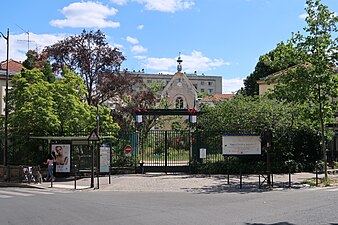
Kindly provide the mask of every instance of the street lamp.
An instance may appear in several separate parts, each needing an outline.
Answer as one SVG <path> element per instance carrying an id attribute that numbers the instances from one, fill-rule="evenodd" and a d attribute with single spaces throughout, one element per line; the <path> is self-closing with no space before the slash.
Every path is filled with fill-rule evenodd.
<path id="1" fill-rule="evenodd" d="M 6 40 L 7 48 L 7 61 L 5 85 L 6 85 L 5 90 L 5 141 L 3 157 L 3 165 L 6 166 L 7 166 L 7 162 L 8 144 L 8 86 L 9 68 L 9 29 L 7 29 L 7 36 L 5 36 L 1 31 L 0 33 L 2 37 Z"/>

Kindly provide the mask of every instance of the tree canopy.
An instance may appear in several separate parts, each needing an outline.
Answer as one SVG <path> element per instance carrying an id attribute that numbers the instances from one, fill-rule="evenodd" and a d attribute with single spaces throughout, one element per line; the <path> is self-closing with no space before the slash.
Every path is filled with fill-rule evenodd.
<path id="1" fill-rule="evenodd" d="M 319 159 L 319 138 L 316 127 L 312 126 L 312 123 L 306 118 L 306 105 L 283 102 L 276 99 L 271 99 L 265 96 L 250 96 L 236 95 L 232 100 L 217 103 L 214 108 L 206 106 L 198 117 L 197 122 L 197 130 L 210 140 L 204 145 L 211 151 L 221 148 L 221 136 L 225 134 L 230 134 L 243 135 L 248 134 L 261 135 L 264 130 L 272 130 L 273 136 L 271 154 L 275 171 L 281 171 L 286 168 L 284 162 L 291 159 L 296 161 L 300 169 L 308 169 L 312 168 L 315 161 Z M 262 150 L 263 157 L 251 157 L 251 160 L 260 160 L 265 163 L 265 150 L 266 143 L 262 140 Z"/>
<path id="2" fill-rule="evenodd" d="M 327 160 L 325 131 L 325 124 L 334 120 L 332 115 L 337 111 L 337 107 L 338 87 L 338 74 L 335 70 L 338 63 L 338 45 L 337 30 L 338 16 L 329 10 L 327 6 L 322 4 L 320 0 L 306 0 L 307 7 L 305 9 L 308 14 L 306 19 L 307 25 L 304 29 L 304 33 L 298 32 L 293 35 L 289 42 L 296 51 L 289 55 L 299 63 L 295 67 L 287 69 L 283 75 L 277 77 L 275 87 L 273 92 L 273 96 L 281 100 L 285 100 L 289 102 L 302 103 L 308 104 L 310 113 L 309 114 L 317 123 L 321 139 L 323 159 L 325 167 L 325 179 L 327 179 Z"/>
<path id="3" fill-rule="evenodd" d="M 244 88 L 241 88 L 240 93 L 249 96 L 259 95 L 259 87 L 257 83 L 258 80 L 276 72 L 280 71 L 298 64 L 297 58 L 290 57 L 290 54 L 293 55 L 295 50 L 291 43 L 280 42 L 276 47 L 276 48 L 269 52 L 259 57 L 259 60 L 255 67 L 255 69 L 244 81 Z"/>
<path id="4" fill-rule="evenodd" d="M 89 132 L 92 128 L 96 126 L 96 110 L 90 107 L 85 100 L 84 102 L 86 90 L 82 79 L 74 73 L 65 68 L 62 74 L 62 78 L 52 83 L 46 81 L 43 73 L 35 68 L 31 70 L 25 69 L 20 73 L 14 76 L 12 81 L 13 87 L 10 92 L 9 97 L 9 111 L 10 109 L 9 125 L 14 136 L 22 136 L 27 137 L 31 136 L 56 135 L 70 135 L 81 131 L 85 131 Z M 114 124 L 111 117 L 105 117 L 104 114 L 110 114 L 102 109 L 103 116 L 100 119 L 105 126 L 103 129 L 109 130 L 113 130 L 118 128 L 117 124 Z M 104 123 L 104 120 L 109 120 L 109 123 Z"/>
<path id="5" fill-rule="evenodd" d="M 127 73 L 120 73 L 120 67 L 125 58 L 119 49 L 111 47 L 106 41 L 105 35 L 98 29 L 96 32 L 83 30 L 83 32 L 79 35 L 71 36 L 52 45 L 45 48 L 42 53 L 51 61 L 53 70 L 54 72 L 61 71 L 65 65 L 82 77 L 85 83 L 87 92 L 86 94 L 86 98 L 89 105 L 97 105 L 112 97 L 119 95 L 131 90 L 131 88 L 135 79 Z"/>

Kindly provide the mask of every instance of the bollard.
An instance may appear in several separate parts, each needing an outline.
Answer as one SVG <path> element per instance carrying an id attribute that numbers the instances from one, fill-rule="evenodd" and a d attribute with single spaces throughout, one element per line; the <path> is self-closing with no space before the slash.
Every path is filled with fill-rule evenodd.
<path id="1" fill-rule="evenodd" d="M 229 163 L 229 157 L 227 157 L 227 183 L 229 186 L 230 182 L 230 176 Z"/>
<path id="2" fill-rule="evenodd" d="M 143 164 L 144 166 L 143 161 L 141 161 L 139 162 L 141 169 L 141 174 L 144 174 L 144 169 Z"/>
<path id="3" fill-rule="evenodd" d="M 240 189 L 242 189 L 242 171 L 240 169 Z"/>
<path id="4" fill-rule="evenodd" d="M 77 166 L 75 163 L 74 167 L 75 173 L 74 186 L 75 191 L 76 189 L 77 175 Z"/>
<path id="5" fill-rule="evenodd" d="M 272 172 L 271 174 L 271 187 L 275 186 L 274 185 L 274 177 Z"/>
<path id="6" fill-rule="evenodd" d="M 51 189 L 53 187 L 53 183 L 54 175 L 52 171 L 51 178 L 51 187 L 50 185 Z"/>
<path id="7" fill-rule="evenodd" d="M 261 184 L 260 173 L 259 176 L 259 189 L 261 189 Z"/>
<path id="8" fill-rule="evenodd" d="M 109 184 L 111 184 L 111 164 L 109 167 Z"/>
<path id="9" fill-rule="evenodd" d="M 291 188 L 291 167 L 289 165 L 289 188 Z"/>
<path id="10" fill-rule="evenodd" d="M 316 161 L 315 171 L 316 175 L 316 186 L 318 186 L 318 166 Z"/>

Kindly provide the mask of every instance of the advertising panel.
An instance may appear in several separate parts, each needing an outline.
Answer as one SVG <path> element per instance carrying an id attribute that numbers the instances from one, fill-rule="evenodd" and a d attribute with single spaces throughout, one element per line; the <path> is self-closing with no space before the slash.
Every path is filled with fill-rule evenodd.
<path id="1" fill-rule="evenodd" d="M 51 151 L 52 155 L 54 158 L 56 166 L 56 172 L 59 173 L 65 173 L 70 172 L 70 158 L 71 154 L 70 153 L 71 145 L 69 144 L 52 144 L 51 147 Z"/>

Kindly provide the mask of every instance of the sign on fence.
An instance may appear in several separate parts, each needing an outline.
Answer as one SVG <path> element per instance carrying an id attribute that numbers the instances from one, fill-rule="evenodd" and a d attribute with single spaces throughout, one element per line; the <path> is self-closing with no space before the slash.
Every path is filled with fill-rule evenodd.
<path id="1" fill-rule="evenodd" d="M 200 148 L 200 158 L 202 159 L 206 158 L 206 148 Z"/>
<path id="2" fill-rule="evenodd" d="M 261 140 L 260 136 L 256 135 L 236 135 L 228 134 L 222 136 L 222 151 L 223 155 L 260 155 L 261 153 Z"/>

